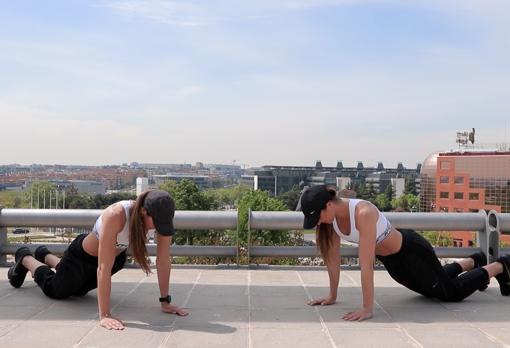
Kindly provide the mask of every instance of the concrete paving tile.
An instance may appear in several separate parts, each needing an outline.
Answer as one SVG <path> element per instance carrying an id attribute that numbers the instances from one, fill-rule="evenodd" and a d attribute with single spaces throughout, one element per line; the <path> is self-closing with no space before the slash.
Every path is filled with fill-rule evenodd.
<path id="1" fill-rule="evenodd" d="M 502 343 L 507 345 L 510 346 L 510 327 L 508 327 L 508 323 L 505 327 L 495 328 L 484 328 L 483 331 L 494 337 Z"/>
<path id="2" fill-rule="evenodd" d="M 202 293 L 199 294 L 194 292 L 191 296 L 188 303 L 187 308 L 192 309 L 198 309 L 211 308 L 211 310 L 215 310 L 217 308 L 226 308 L 233 309 L 248 308 L 248 300 L 245 294 L 246 290 L 242 291 L 242 292 L 238 290 L 234 291 L 227 291 L 227 294 L 222 294 L 220 289 L 216 289 L 212 291 L 210 291 L 207 296 Z"/>
<path id="3" fill-rule="evenodd" d="M 80 347 L 139 346 L 147 347 L 174 346 L 270 347 L 275 346 L 315 347 L 385 346 L 392 347 L 411 346 L 413 342 L 408 333 L 425 347 L 435 347 L 442 344 L 441 338 L 448 337 L 449 346 L 483 347 L 509 345 L 509 328 L 510 298 L 500 296 L 498 285 L 493 282 L 485 293 L 478 292 L 461 303 L 444 303 L 418 295 L 394 282 L 385 271 L 375 271 L 375 298 L 377 303 L 373 319 L 361 322 L 348 322 L 341 319 L 342 315 L 359 307 L 362 300 L 359 282 L 359 271 L 342 271 L 337 305 L 312 308 L 306 305 L 309 295 L 315 298 L 326 296 L 329 290 L 326 271 L 308 271 L 296 269 L 280 270 L 229 270 L 178 268 L 172 270 L 170 290 L 176 304 L 181 304 L 188 299 L 187 306 L 190 316 L 182 318 L 160 312 L 158 301 L 159 291 L 155 274 L 147 279 L 140 269 L 125 269 L 113 277 L 111 305 L 115 314 L 125 321 L 127 329 L 122 332 L 109 331 L 97 326 L 97 291 L 93 290 L 83 297 L 56 301 L 45 297 L 30 277 L 21 289 L 14 289 L 9 285 L 6 276 L 8 268 L 0 268 L 0 347 L 32 347 L 41 341 L 46 346 L 68 347 L 80 342 Z"/>
<path id="4" fill-rule="evenodd" d="M 177 328 L 191 327 L 195 326 L 202 327 L 213 327 L 217 326 L 220 331 L 224 330 L 228 331 L 234 328 L 244 328 L 248 327 L 249 313 L 246 309 L 222 309 L 212 310 L 207 308 L 198 310 L 197 309 L 191 310 L 189 315 L 185 317 L 177 317 L 174 326 Z"/>
<path id="5" fill-rule="evenodd" d="M 270 285 L 274 287 L 278 286 L 293 285 L 299 284 L 299 279 L 295 271 L 282 271 L 260 270 L 254 270 L 250 271 L 251 275 L 251 285 Z"/>
<path id="6" fill-rule="evenodd" d="M 269 296 L 265 297 L 261 296 L 251 296 L 251 308 L 256 309 L 269 309 L 273 308 L 288 309 L 306 309 L 308 300 L 308 297 L 304 293 L 299 296 L 293 295 L 294 296 L 289 295 L 288 297 L 282 296 L 274 296 L 276 297 Z"/>
<path id="7" fill-rule="evenodd" d="M 263 309 L 256 309 L 251 311 L 251 327 L 258 328 L 273 328 L 277 327 L 282 328 L 299 328 L 320 326 L 320 321 L 319 317 L 313 308 L 283 309 L 276 307 L 275 308 Z"/>
<path id="8" fill-rule="evenodd" d="M 33 348 L 34 346 L 41 347 L 53 348 L 71 347 L 90 330 L 90 327 L 84 326 L 65 326 L 65 330 L 58 326 L 48 325 L 44 323 L 41 323 L 37 325 L 21 325 L 4 336 L 0 337 L 0 347 Z"/>
<path id="9" fill-rule="evenodd" d="M 7 305 L 7 306 L 12 305 L 20 306 L 23 305 L 43 307 L 51 304 L 51 303 L 55 301 L 51 299 L 44 295 L 40 288 L 32 281 L 28 281 L 30 282 L 25 282 L 22 287 L 13 290 L 9 292 L 4 296 L 0 297 L 0 307 Z"/>
<path id="10" fill-rule="evenodd" d="M 459 322 L 459 318 L 451 311 L 446 310 L 437 303 L 431 303 L 431 306 L 422 306 L 418 308 L 408 307 L 400 307 L 394 306 L 390 307 L 386 306 L 384 309 L 393 321 L 401 323 L 416 323 L 420 324 L 437 323 L 442 323 L 446 322 L 451 323 Z"/>
<path id="11" fill-rule="evenodd" d="M 342 328 L 347 327 L 358 328 L 363 327 L 394 328 L 398 325 L 382 311 L 378 308 L 374 309 L 373 316 L 370 320 L 359 322 L 353 322 L 342 319 L 344 315 L 352 311 L 358 310 L 360 308 L 343 306 L 337 305 L 327 306 L 316 307 L 320 316 L 328 328 Z"/>
<path id="12" fill-rule="evenodd" d="M 237 329 L 232 332 L 205 332 L 197 330 L 198 329 L 188 327 L 172 331 L 166 339 L 167 340 L 161 347 L 176 348 L 187 348 L 206 347 L 210 348 L 239 347 L 248 347 L 248 329 Z M 190 336 L 192 336 L 193 340 L 190 340 Z"/>
<path id="13" fill-rule="evenodd" d="M 274 348 L 291 347 L 330 348 L 332 347 L 331 341 L 325 333 L 320 325 L 316 326 L 315 325 L 311 327 L 306 327 L 296 331 L 295 328 L 261 328 L 251 331 L 251 342 L 253 348 L 267 348 L 276 347 Z"/>
<path id="14" fill-rule="evenodd" d="M 49 306 L 47 305 L 32 306 L 28 305 L 24 306 L 20 305 L 14 305 L 10 306 L 4 305 L 0 305 L 0 323 L 5 322 L 16 320 L 26 320 L 33 317 Z"/>
<path id="15" fill-rule="evenodd" d="M 410 335 L 423 345 L 425 347 L 452 348 L 452 346 L 457 347 L 494 347 L 499 345 L 492 341 L 485 335 L 475 328 L 465 328 L 446 326 L 432 325 L 416 326 L 405 327 Z"/>
<path id="16" fill-rule="evenodd" d="M 340 347 L 354 347 L 367 348 L 372 347 L 376 348 L 383 347 L 390 347 L 394 348 L 403 347 L 412 347 L 414 342 L 401 331 L 397 328 L 376 328 L 372 327 L 368 328 L 363 328 L 344 327 L 340 328 L 333 328 L 329 330 L 331 336 L 336 345 Z"/>
<path id="17" fill-rule="evenodd" d="M 112 289 L 112 298 L 116 300 L 121 301 L 120 306 L 131 307 L 152 307 L 156 306 L 159 307 L 159 302 L 160 292 L 157 284 L 147 284 L 145 283 L 138 286 L 133 292 L 120 294 Z M 180 304 L 187 298 L 188 292 L 192 289 L 192 284 L 172 284 L 170 287 L 170 292 L 172 296 L 172 301 L 176 304 Z"/>
<path id="18" fill-rule="evenodd" d="M 505 327 L 510 326 L 510 307 L 505 310 L 490 304 L 485 308 L 481 308 L 471 309 L 467 307 L 461 310 L 454 310 L 453 313 L 459 317 L 462 321 L 467 322 L 478 327 Z"/>
<path id="19" fill-rule="evenodd" d="M 201 275 L 199 281 L 200 284 L 217 284 L 222 285 L 226 284 L 235 285 L 242 285 L 247 284 L 248 276 L 248 270 L 204 270 Z"/>
<path id="20" fill-rule="evenodd" d="M 96 347 L 100 348 L 105 347 L 142 347 L 146 348 L 159 347 L 164 341 L 169 332 L 170 328 L 166 327 L 155 327 L 132 324 L 124 329 L 119 331 L 113 330 L 108 330 L 98 326 L 92 329 L 75 347 Z"/>

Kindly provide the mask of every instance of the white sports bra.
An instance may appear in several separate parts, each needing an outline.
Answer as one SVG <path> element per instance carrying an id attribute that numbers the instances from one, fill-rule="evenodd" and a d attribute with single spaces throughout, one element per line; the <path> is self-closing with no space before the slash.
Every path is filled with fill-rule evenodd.
<path id="1" fill-rule="evenodd" d="M 343 239 L 354 243 L 359 244 L 359 230 L 356 228 L 355 211 L 356 206 L 361 202 L 365 202 L 364 200 L 356 199 L 349 199 L 349 209 L 350 225 L 351 229 L 348 235 L 341 232 L 335 218 L 333 221 L 333 227 L 336 233 Z M 379 211 L 379 217 L 376 226 L 376 244 L 378 244 L 384 240 L 390 233 L 392 229 L 392 227 L 390 223 L 384 215 Z"/>
<path id="2" fill-rule="evenodd" d="M 118 233 L 116 247 L 119 249 L 127 249 L 129 246 L 129 232 L 130 216 L 131 210 L 134 204 L 134 201 L 129 200 L 125 200 L 119 202 L 125 210 L 126 221 L 120 233 Z M 92 232 L 96 237 L 99 240 L 102 234 L 102 214 L 96 221 L 94 226 Z M 147 234 L 148 238 L 154 237 L 155 230 L 149 230 Z"/>

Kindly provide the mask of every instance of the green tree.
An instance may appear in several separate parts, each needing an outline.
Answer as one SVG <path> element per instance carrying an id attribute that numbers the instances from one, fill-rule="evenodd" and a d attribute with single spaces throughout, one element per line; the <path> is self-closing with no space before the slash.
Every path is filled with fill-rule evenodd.
<path id="1" fill-rule="evenodd" d="M 248 210 L 257 211 L 284 211 L 288 209 L 281 200 L 269 196 L 268 192 L 257 190 L 253 190 L 246 193 L 241 199 L 238 206 L 239 212 L 239 230 L 241 244 L 245 245 L 247 240 L 248 228 Z M 288 233 L 284 231 L 271 231 L 266 230 L 262 231 L 253 231 L 252 236 L 252 243 L 264 245 L 268 245 L 283 244 L 288 242 L 290 238 Z"/>
<path id="2" fill-rule="evenodd" d="M 374 204 L 377 206 L 380 211 L 387 211 L 391 209 L 391 201 L 388 199 L 386 194 L 382 193 L 381 193 L 376 196 Z"/>
<path id="3" fill-rule="evenodd" d="M 431 231 L 426 231 L 428 232 L 423 232 L 422 235 L 426 240 L 428 240 L 431 245 L 437 247 L 452 247 L 453 245 L 453 238 L 449 232 Z"/>
<path id="4" fill-rule="evenodd" d="M 415 178 L 411 176 L 407 176 L 405 179 L 405 183 L 404 194 L 408 194 L 417 195 L 416 185 L 415 180 Z"/>
<path id="5" fill-rule="evenodd" d="M 396 210 L 413 211 L 417 211 L 419 204 L 419 197 L 415 195 L 411 194 L 405 194 L 397 198 L 393 199 L 391 202 L 392 208 Z"/>
<path id="6" fill-rule="evenodd" d="M 199 190 L 198 186 L 192 181 L 186 179 L 178 182 L 171 181 L 166 182 L 159 187 L 159 189 L 167 191 L 173 198 L 175 202 L 177 210 L 213 210 L 217 209 L 218 204 L 214 201 L 213 197 L 207 195 L 203 192 Z M 196 245 L 194 244 L 216 245 L 220 242 L 217 240 L 221 238 L 221 234 L 217 233 L 211 233 L 206 230 L 177 230 L 173 238 L 173 239 L 177 244 L 181 244 Z"/>
<path id="7" fill-rule="evenodd" d="M 296 185 L 292 187 L 292 189 L 282 194 L 278 197 L 281 201 L 283 201 L 286 206 L 288 210 L 292 210 L 293 211 L 295 210 L 298 203 L 301 195 L 301 189 L 300 191 L 299 186 Z"/>
<path id="8" fill-rule="evenodd" d="M 374 186 L 372 182 L 369 182 L 366 186 L 365 190 L 364 199 L 373 203 L 375 203 L 377 193 Z"/>
<path id="9" fill-rule="evenodd" d="M 73 194 L 71 195 L 67 195 L 65 201 L 65 208 L 72 209 L 95 209 L 96 205 L 93 198 L 92 199 L 89 195 L 83 194 Z"/>
<path id="10" fill-rule="evenodd" d="M 15 191 L 8 190 L 4 191 L 0 191 L 0 205 L 4 207 L 5 208 L 28 208 L 24 199 L 24 194 L 18 191 Z"/>
<path id="11" fill-rule="evenodd" d="M 204 194 L 217 204 L 220 208 L 224 208 L 231 209 L 236 207 L 240 199 L 246 192 L 251 191 L 249 186 L 241 184 L 227 188 L 211 189 L 203 192 Z"/>
<path id="12" fill-rule="evenodd" d="M 390 182 L 386 187 L 384 191 L 384 193 L 389 201 L 391 202 L 393 200 L 395 195 L 395 191 L 392 184 Z"/>
<path id="13" fill-rule="evenodd" d="M 366 191 L 366 187 L 364 183 L 356 183 L 358 184 L 354 184 L 354 191 L 356 192 L 356 196 L 361 199 L 366 199 L 367 196 Z"/>

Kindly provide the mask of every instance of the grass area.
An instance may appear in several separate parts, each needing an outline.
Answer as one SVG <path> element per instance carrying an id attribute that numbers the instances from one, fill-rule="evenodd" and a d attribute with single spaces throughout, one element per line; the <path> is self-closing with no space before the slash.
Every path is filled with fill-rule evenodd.
<path id="1" fill-rule="evenodd" d="M 8 243 L 13 243 L 11 244 L 20 243 L 64 243 L 69 242 L 69 239 L 73 237 L 52 236 L 44 235 L 31 235 L 29 236 L 9 236 L 8 239 Z"/>

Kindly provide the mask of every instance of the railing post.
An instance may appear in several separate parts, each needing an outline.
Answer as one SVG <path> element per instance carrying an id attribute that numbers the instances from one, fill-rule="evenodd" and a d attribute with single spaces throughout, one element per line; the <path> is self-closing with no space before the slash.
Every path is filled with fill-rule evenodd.
<path id="1" fill-rule="evenodd" d="M 250 265 L 251 263 L 250 253 L 251 243 L 251 208 L 249 208 L 248 211 L 248 215 L 247 234 L 247 264 Z"/>
<path id="2" fill-rule="evenodd" d="M 3 246 L 7 244 L 7 228 L 5 227 L 0 227 L 0 248 Z M 7 262 L 6 261 L 6 255 L 0 253 L 0 266 L 5 266 Z M 1 215 L 3 207 L 4 206 L 0 205 L 0 215 Z"/>
<path id="3" fill-rule="evenodd" d="M 490 258 L 488 256 L 488 263 L 492 262 L 499 258 L 500 254 L 500 236 L 499 217 L 497 211 L 491 210 L 488 215 L 488 228 L 489 226 L 488 234 L 489 232 L 488 239 L 488 244 L 489 248 Z"/>
<path id="4" fill-rule="evenodd" d="M 478 213 L 479 214 L 483 214 L 485 218 L 485 225 L 484 230 L 478 231 L 476 231 L 476 237 L 477 245 L 481 250 L 487 257 L 488 262 L 490 262 L 489 237 L 490 228 L 487 213 L 482 209 L 480 209 Z"/>
<path id="5" fill-rule="evenodd" d="M 237 214 L 237 220 L 236 239 L 236 250 L 237 248 L 236 255 L 236 262 L 238 268 L 240 265 L 240 258 L 239 254 L 240 250 L 240 242 L 239 240 L 240 228 L 239 209 L 236 210 Z"/>

